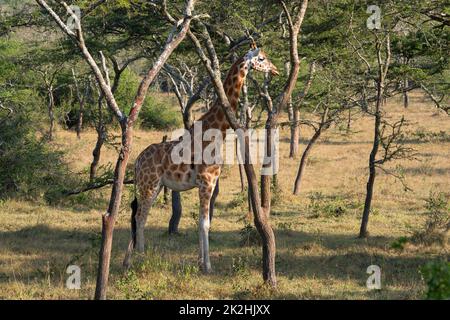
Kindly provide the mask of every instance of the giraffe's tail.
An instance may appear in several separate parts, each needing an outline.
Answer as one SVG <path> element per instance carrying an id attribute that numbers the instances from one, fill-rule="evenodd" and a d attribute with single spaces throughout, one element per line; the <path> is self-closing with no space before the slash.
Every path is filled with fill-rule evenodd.
<path id="1" fill-rule="evenodd" d="M 136 196 L 135 198 L 131 204 L 132 213 L 131 216 L 131 232 L 133 244 L 133 248 L 135 247 L 136 243 L 136 216 L 138 208 L 138 201 Z"/>

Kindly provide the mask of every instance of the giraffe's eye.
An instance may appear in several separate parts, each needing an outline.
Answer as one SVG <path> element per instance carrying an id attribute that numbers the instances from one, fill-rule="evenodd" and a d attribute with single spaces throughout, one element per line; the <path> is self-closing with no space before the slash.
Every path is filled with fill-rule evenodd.
<path id="1" fill-rule="evenodd" d="M 260 56 L 259 58 L 258 56 L 258 60 L 261 62 L 265 60 L 265 57 Z"/>

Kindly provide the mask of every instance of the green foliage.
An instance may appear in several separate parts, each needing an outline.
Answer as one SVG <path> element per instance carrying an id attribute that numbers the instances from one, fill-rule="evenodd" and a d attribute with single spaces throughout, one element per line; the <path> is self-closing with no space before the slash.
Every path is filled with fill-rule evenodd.
<path id="1" fill-rule="evenodd" d="M 11 112 L 0 109 L 0 182 L 0 197 L 16 196 L 34 199 L 44 196 L 48 201 L 62 186 L 72 182 L 63 159 L 62 152 L 56 150 L 43 139 L 45 129 L 43 125 L 46 123 L 45 103 L 33 86 L 33 78 L 28 71 L 23 70 L 15 64 L 15 60 L 20 58 L 24 50 L 20 43 L 6 40 L 0 40 L 0 57 L 2 61 L 0 65 L 0 83 L 9 83 L 11 86 L 0 86 L 0 103 Z"/>
<path id="2" fill-rule="evenodd" d="M 240 276 L 246 278 L 250 275 L 250 264 L 249 257 L 247 256 L 237 256 L 239 257 L 234 257 L 232 258 L 231 273 L 234 275 Z"/>
<path id="3" fill-rule="evenodd" d="M 420 269 L 423 279 L 427 285 L 426 298 L 436 300 L 446 300 L 450 299 L 450 262 L 441 260 L 439 261 L 431 262 L 426 265 Z"/>
<path id="4" fill-rule="evenodd" d="M 401 237 L 395 240 L 395 241 L 391 243 L 391 248 L 399 251 L 403 251 L 405 247 L 405 246 L 409 240 L 409 238 L 407 237 Z"/>
<path id="5" fill-rule="evenodd" d="M 431 132 L 422 127 L 419 127 L 413 132 L 408 135 L 410 135 L 412 139 L 416 140 L 419 142 L 446 142 L 450 141 L 450 134 L 445 131 L 441 130 L 438 132 Z"/>
<path id="6" fill-rule="evenodd" d="M 36 134 L 36 122 L 42 121 L 39 116 L 30 111 L 25 114 L 23 107 L 3 123 L 1 128 L 0 161 L 0 197 L 12 196 L 14 195 L 34 199 L 45 195 L 46 199 L 49 200 L 61 189 L 70 182 L 69 175 L 67 168 L 63 161 L 63 153 L 55 150 Z M 32 104 L 33 96 L 30 96 L 30 104 Z M 35 101 L 40 100 L 34 96 Z"/>
<path id="7" fill-rule="evenodd" d="M 154 97 L 151 96 L 147 97 L 145 105 L 142 110 L 140 115 L 141 121 L 141 127 L 151 129 L 168 131 L 183 127 L 181 116 L 179 111 L 172 106 L 162 102 L 162 99 L 158 99 Z"/>
<path id="8" fill-rule="evenodd" d="M 448 238 L 447 234 L 450 227 L 450 211 L 449 200 L 445 193 L 441 192 L 431 193 L 429 197 L 426 201 L 426 216 L 427 218 L 422 230 L 415 232 L 412 238 L 414 242 L 430 245 L 434 243 L 439 243 L 443 245 L 446 245 Z"/>
<path id="9" fill-rule="evenodd" d="M 240 245 L 243 246 L 257 246 L 261 245 L 261 238 L 257 230 L 252 224 L 248 223 L 247 223 L 239 232 L 241 240 L 240 241 Z"/>
<path id="10" fill-rule="evenodd" d="M 308 211 L 311 218 L 327 217 L 331 217 L 338 218 L 342 216 L 348 212 L 349 203 L 340 197 L 339 196 L 328 199 L 320 192 L 314 192 L 309 196 L 310 202 L 308 206 Z"/>
<path id="11" fill-rule="evenodd" d="M 167 130 L 167 131 L 182 127 L 182 121 L 179 109 L 172 103 L 172 99 L 160 97 L 155 93 L 150 92 L 145 101 L 139 116 L 141 127 L 149 129 L 162 130 Z M 115 94 L 116 99 L 120 107 L 128 113 L 131 107 L 135 97 L 140 81 L 139 77 L 130 69 L 126 69 L 122 74 L 119 86 Z"/>
<path id="12" fill-rule="evenodd" d="M 230 208 L 242 208 L 247 204 L 248 194 L 248 190 L 246 186 L 244 189 L 244 191 L 237 193 L 232 200 L 228 204 Z"/>

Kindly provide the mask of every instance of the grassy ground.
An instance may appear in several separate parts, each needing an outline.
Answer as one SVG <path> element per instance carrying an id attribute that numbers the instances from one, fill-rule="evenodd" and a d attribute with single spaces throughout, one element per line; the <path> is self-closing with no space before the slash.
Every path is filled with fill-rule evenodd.
<path id="1" fill-rule="evenodd" d="M 245 298 L 294 299 L 418 299 L 423 297 L 424 286 L 418 268 L 434 258 L 448 257 L 448 249 L 437 246 L 428 247 L 409 244 L 401 251 L 391 248 L 391 244 L 401 236 L 408 236 L 424 223 L 424 201 L 432 190 L 450 193 L 449 139 L 428 139 L 429 133 L 450 132 L 449 117 L 439 112 L 419 94 L 414 94 L 409 110 L 404 110 L 396 99 L 386 105 L 390 117 L 397 119 L 404 115 L 412 123 L 410 145 L 417 150 L 419 161 L 398 161 L 391 166 L 402 165 L 411 192 L 405 192 L 403 186 L 392 177 L 380 173 L 377 178 L 369 229 L 371 236 L 366 240 L 357 239 L 367 176 L 367 162 L 372 140 L 371 118 L 361 118 L 353 124 L 351 135 L 343 135 L 334 129 L 326 133 L 312 152 L 299 197 L 291 194 L 298 161 L 287 158 L 289 130 L 282 131 L 279 182 L 281 190 L 279 199 L 274 205 L 271 220 L 277 239 L 277 271 L 279 286 L 275 292 L 261 285 L 260 265 L 261 251 L 258 246 L 241 246 L 240 230 L 245 226 L 244 218 L 247 213 L 245 200 L 239 191 L 239 175 L 236 165 L 225 168 L 211 233 L 212 275 L 201 275 L 196 265 L 198 243 L 196 230 L 198 206 L 196 190 L 183 193 L 183 216 L 180 227 L 182 235 L 168 237 L 166 230 L 171 211 L 160 199 L 150 214 L 146 231 L 147 250 L 145 255 L 137 258 L 132 270 L 125 275 L 120 267 L 129 237 L 129 208 L 132 192 L 127 190 L 115 232 L 111 268 L 109 298 L 124 299 L 224 299 Z M 0 203 L 0 299 L 89 299 L 93 297 L 99 244 L 101 214 L 106 207 L 109 189 L 73 197 L 56 206 L 50 206 L 39 202 L 8 200 Z M 73 132 L 58 131 L 56 146 L 67 151 L 67 160 L 75 173 L 87 169 L 95 139 L 94 132 L 84 132 L 83 141 L 78 141 Z M 66 266 L 70 264 L 80 265 L 82 272 L 82 290 L 65 289 Z M 133 159 L 148 144 L 161 141 L 162 132 L 140 132 L 136 133 Z M 370 291 L 366 289 L 367 267 L 373 264 L 380 265 L 382 272 L 382 290 Z M 115 159 L 115 149 L 109 148 L 102 160 L 104 164 Z M 301 131 L 302 149 L 311 133 L 306 128 Z"/>

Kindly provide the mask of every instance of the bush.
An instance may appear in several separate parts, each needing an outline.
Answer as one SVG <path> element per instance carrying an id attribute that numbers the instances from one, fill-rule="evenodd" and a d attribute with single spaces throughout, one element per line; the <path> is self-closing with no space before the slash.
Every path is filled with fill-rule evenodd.
<path id="1" fill-rule="evenodd" d="M 435 243 L 439 243 L 446 246 L 447 240 L 447 235 L 450 225 L 450 209 L 448 205 L 448 200 L 449 200 L 443 192 L 431 193 L 429 197 L 426 201 L 426 214 L 427 218 L 423 229 L 414 233 L 412 241 L 429 245 Z"/>
<path id="2" fill-rule="evenodd" d="M 142 107 L 139 118 L 141 127 L 149 129 L 160 130 L 171 130 L 183 127 L 182 118 L 178 106 L 172 96 L 165 96 L 163 98 L 149 92 Z M 115 95 L 117 101 L 127 114 L 130 109 L 139 85 L 140 79 L 132 70 L 126 69 L 122 75 L 120 83 Z"/>
<path id="3" fill-rule="evenodd" d="M 309 196 L 310 202 L 308 206 L 309 216 L 310 218 L 329 217 L 333 217 L 337 218 L 342 216 L 347 213 L 349 205 L 350 204 L 339 196 L 333 197 L 331 199 L 327 199 L 322 193 L 318 192 L 314 192 Z"/>
<path id="4" fill-rule="evenodd" d="M 257 230 L 254 226 L 249 223 L 247 223 L 240 231 L 240 245 L 244 247 L 245 246 L 258 246 L 262 244 L 261 238 Z"/>
<path id="5" fill-rule="evenodd" d="M 172 130 L 184 127 L 181 118 L 181 113 L 177 110 L 169 105 L 152 96 L 147 97 L 147 98 L 140 115 L 141 121 L 141 126 L 144 128 L 159 130 Z"/>
<path id="6" fill-rule="evenodd" d="M 63 156 L 62 152 L 54 150 L 44 139 L 39 137 L 37 131 L 43 131 L 41 124 L 46 122 L 45 116 L 39 113 L 39 97 L 32 92 L 26 92 L 24 96 L 23 104 L 13 102 L 9 104 L 15 112 L 7 118 L 3 118 L 0 133 L 0 182 L 0 198 L 16 196 L 33 199 L 44 196 L 48 199 L 49 194 L 55 194 L 55 190 L 61 189 L 64 184 L 70 182 L 67 178 L 67 168 L 63 161 Z"/>
<path id="7" fill-rule="evenodd" d="M 450 262 L 444 261 L 440 261 L 430 262 L 425 266 L 420 269 L 423 278 L 427 286 L 426 297 L 428 299 L 450 299 Z"/>

